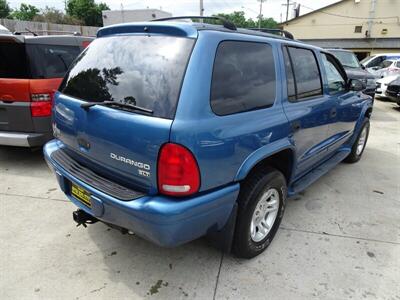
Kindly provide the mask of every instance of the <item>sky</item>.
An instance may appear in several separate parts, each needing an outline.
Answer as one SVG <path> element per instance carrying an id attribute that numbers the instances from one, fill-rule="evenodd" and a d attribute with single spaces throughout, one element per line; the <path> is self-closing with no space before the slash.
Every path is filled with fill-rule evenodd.
<path id="1" fill-rule="evenodd" d="M 139 1 L 133 0 L 129 1 L 113 0 L 96 0 L 96 2 L 105 2 L 112 10 L 129 9 L 158 8 L 170 12 L 175 16 L 184 15 L 199 15 L 199 0 L 145 0 Z M 234 11 L 244 11 L 247 17 L 255 19 L 259 15 L 260 4 L 260 0 L 204 0 L 204 15 L 210 15 L 218 13 L 230 13 Z M 286 12 L 286 7 L 281 5 L 287 0 L 263 0 L 263 17 L 273 17 L 277 21 L 285 20 Z M 42 9 L 47 6 L 62 9 L 64 8 L 64 0 L 27 0 L 23 1 L 17 0 L 8 0 L 11 7 L 16 9 L 22 3 L 28 3 Z M 297 0 L 296 2 L 302 5 L 301 14 L 308 13 L 313 9 L 317 9 L 338 1 L 339 0 Z M 290 20 L 290 12 L 289 17 Z"/>

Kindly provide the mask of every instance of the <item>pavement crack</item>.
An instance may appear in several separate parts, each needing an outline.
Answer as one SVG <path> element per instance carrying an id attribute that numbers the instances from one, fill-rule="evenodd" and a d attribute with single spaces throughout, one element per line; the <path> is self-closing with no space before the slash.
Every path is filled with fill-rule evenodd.
<path id="1" fill-rule="evenodd" d="M 62 199 L 50 198 L 35 196 L 19 194 L 3 193 L 0 192 L 0 195 L 12 196 L 19 197 L 24 197 L 36 199 L 50 200 L 54 201 L 63 202 L 71 202 L 68 200 Z"/>
<path id="2" fill-rule="evenodd" d="M 222 251 L 219 267 L 217 275 L 216 282 L 214 290 L 213 299 L 214 300 L 216 299 L 216 294 L 218 286 L 220 274 L 222 266 L 224 256 L 224 252 Z"/>
<path id="3" fill-rule="evenodd" d="M 385 243 L 387 244 L 400 245 L 400 242 L 387 241 L 374 239 L 365 238 L 352 236 L 346 235 L 335 234 L 324 232 L 319 232 L 307 230 L 298 229 L 292 228 L 280 227 L 281 230 L 283 230 L 299 232 L 314 234 L 328 236 L 338 237 L 351 239 L 368 241 L 371 242 Z"/>

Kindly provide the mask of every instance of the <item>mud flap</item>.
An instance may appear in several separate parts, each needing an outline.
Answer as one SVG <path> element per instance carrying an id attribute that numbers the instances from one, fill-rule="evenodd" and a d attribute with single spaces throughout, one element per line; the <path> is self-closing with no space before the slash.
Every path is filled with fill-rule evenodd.
<path id="1" fill-rule="evenodd" d="M 232 248 L 233 241 L 235 230 L 238 206 L 236 202 L 232 209 L 232 211 L 226 223 L 222 229 L 218 231 L 212 228 L 211 227 L 206 236 L 207 241 L 214 247 L 226 253 L 230 253 Z"/>

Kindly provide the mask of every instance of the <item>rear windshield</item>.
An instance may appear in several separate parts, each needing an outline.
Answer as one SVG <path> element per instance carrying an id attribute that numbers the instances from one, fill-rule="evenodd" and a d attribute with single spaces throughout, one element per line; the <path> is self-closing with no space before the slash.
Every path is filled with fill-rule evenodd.
<path id="1" fill-rule="evenodd" d="M 28 67 L 26 57 L 24 44 L 18 43 L 0 42 L 0 78 L 29 79 L 29 74 Z"/>
<path id="2" fill-rule="evenodd" d="M 114 101 L 136 105 L 152 110 L 153 116 L 172 119 L 174 115 L 181 84 L 194 40 L 186 38 L 159 36 L 120 36 L 116 37 L 108 37 L 96 39 L 82 54 L 75 62 L 73 66 L 66 76 L 59 90 L 64 94 L 90 102 Z"/>
<path id="3" fill-rule="evenodd" d="M 27 44 L 26 47 L 27 54 L 30 62 L 31 74 L 33 79 L 62 78 L 63 78 L 69 67 L 73 61 L 79 54 L 81 52 L 79 46 L 50 45 L 33 44 Z"/>
<path id="4" fill-rule="evenodd" d="M 0 78 L 29 79 L 38 79 L 63 78 L 69 67 L 80 52 L 80 48 L 76 46 L 48 45 L 0 42 Z"/>

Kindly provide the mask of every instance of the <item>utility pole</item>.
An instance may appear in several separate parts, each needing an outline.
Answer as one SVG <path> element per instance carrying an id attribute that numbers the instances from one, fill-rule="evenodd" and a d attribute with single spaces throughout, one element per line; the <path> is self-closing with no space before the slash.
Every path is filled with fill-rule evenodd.
<path id="1" fill-rule="evenodd" d="M 289 1 L 290 0 L 287 0 L 286 7 L 286 21 L 288 21 L 289 9 L 289 4 L 290 6 Z"/>
<path id="2" fill-rule="evenodd" d="M 376 0 L 371 0 L 371 5 L 369 14 L 368 25 L 368 30 L 366 34 L 366 37 L 369 38 L 371 37 L 371 33 L 374 20 L 373 22 L 373 20 L 375 16 L 376 2 Z"/>
<path id="3" fill-rule="evenodd" d="M 262 5 L 264 1 L 267 1 L 265 0 L 258 0 L 260 3 L 260 10 L 258 18 L 259 18 L 259 22 L 258 26 L 259 30 L 261 28 L 262 14 Z"/>
<path id="4" fill-rule="evenodd" d="M 200 0 L 200 16 L 203 16 L 204 10 L 203 0 Z"/>

